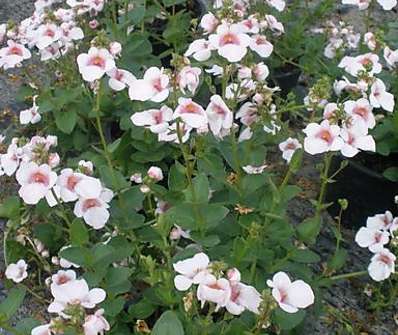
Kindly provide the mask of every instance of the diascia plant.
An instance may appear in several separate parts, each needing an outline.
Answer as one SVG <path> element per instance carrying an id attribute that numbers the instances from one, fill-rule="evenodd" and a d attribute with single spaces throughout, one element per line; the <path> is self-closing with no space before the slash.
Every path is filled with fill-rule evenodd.
<path id="1" fill-rule="evenodd" d="M 334 101 L 330 79 L 324 77 L 312 87 L 303 105 L 280 98 L 278 87 L 271 83 L 268 63 L 279 36 L 287 32 L 276 17 L 286 8 L 284 1 L 271 0 L 263 2 L 217 1 L 204 13 L 197 12 L 201 4 L 170 0 L 156 1 L 106 1 L 91 0 L 58 2 L 38 0 L 35 4 L 35 14 L 18 24 L 11 22 L 1 26 L 3 47 L 0 51 L 0 64 L 5 72 L 20 66 L 20 75 L 26 82 L 19 95 L 31 108 L 20 111 L 18 129 L 9 129 L 2 140 L 1 171 L 5 178 L 12 177 L 17 187 L 17 195 L 5 198 L 0 214 L 8 219 L 4 239 L 5 277 L 16 286 L 0 306 L 1 326 L 16 334 L 152 334 L 156 335 L 209 334 L 273 334 L 298 328 L 314 304 L 321 306 L 321 288 L 341 279 L 359 275 L 364 272 L 333 275 L 343 267 L 345 254 L 341 246 L 342 235 L 336 230 L 337 246 L 322 274 L 306 264 L 319 263 L 322 259 L 312 248 L 321 229 L 325 190 L 337 172 L 330 171 L 331 157 L 338 152 L 349 158 L 361 151 L 375 151 L 375 141 L 368 131 L 376 125 L 372 107 L 392 112 L 395 100 L 378 76 L 382 66 L 372 53 L 345 59 L 340 64 L 357 82 L 340 84 L 340 92 L 361 92 L 362 97 Z M 290 201 L 302 191 L 294 182 L 304 151 L 311 155 L 322 154 L 320 195 L 314 202 L 315 215 L 294 226 L 286 214 Z M 369 227 L 357 234 L 357 242 L 376 253 L 369 270 L 372 279 L 383 280 L 394 271 L 395 255 L 383 248 L 395 226 L 388 227 Z M 16 324 L 9 320 L 27 293 L 44 308 L 38 319 L 28 318 Z M 309 109 L 302 132 L 288 118 L 304 108 Z M 27 60 L 37 56 L 42 60 L 46 76 L 35 75 Z"/>

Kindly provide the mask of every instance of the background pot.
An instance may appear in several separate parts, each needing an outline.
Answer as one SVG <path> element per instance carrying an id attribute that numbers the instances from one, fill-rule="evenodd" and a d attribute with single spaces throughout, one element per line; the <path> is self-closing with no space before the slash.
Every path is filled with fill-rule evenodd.
<path id="1" fill-rule="evenodd" d="M 338 199 L 346 198 L 349 202 L 348 208 L 343 214 L 342 221 L 343 225 L 357 229 L 358 228 L 365 225 L 367 217 L 377 214 L 383 213 L 387 210 L 394 211 L 396 206 L 394 203 L 394 196 L 398 194 L 398 184 L 388 180 L 381 174 L 355 161 L 349 161 L 349 164 L 334 178 L 336 182 L 329 184 L 326 197 L 327 202 L 334 202 L 336 203 L 328 208 L 328 212 L 333 216 L 338 216 L 340 208 L 337 202 Z M 341 157 L 336 157 L 332 163 L 332 172 L 338 169 L 343 158 Z"/>
<path id="2" fill-rule="evenodd" d="M 291 69 L 286 69 L 286 71 L 280 70 L 276 70 L 273 76 L 273 79 L 276 85 L 280 87 L 281 91 L 281 96 L 285 98 L 288 94 L 290 92 L 297 86 L 299 78 L 301 74 L 301 70 L 298 68 L 289 68 Z"/>

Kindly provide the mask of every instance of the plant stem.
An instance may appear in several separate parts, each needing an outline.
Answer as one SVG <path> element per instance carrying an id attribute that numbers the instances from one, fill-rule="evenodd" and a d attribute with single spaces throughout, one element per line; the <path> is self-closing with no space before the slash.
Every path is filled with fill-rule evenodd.
<path id="1" fill-rule="evenodd" d="M 329 279 L 335 281 L 343 279 L 346 279 L 366 275 L 369 273 L 366 271 L 357 271 L 359 272 L 355 272 L 338 275 L 330 277 Z"/>
<path id="2" fill-rule="evenodd" d="M 315 217 L 320 218 L 323 206 L 323 203 L 326 191 L 329 180 L 328 176 L 333 156 L 333 153 L 328 153 L 325 155 L 324 162 L 324 167 L 323 172 L 322 172 L 320 177 L 321 181 L 321 187 L 320 192 L 317 203 Z"/>

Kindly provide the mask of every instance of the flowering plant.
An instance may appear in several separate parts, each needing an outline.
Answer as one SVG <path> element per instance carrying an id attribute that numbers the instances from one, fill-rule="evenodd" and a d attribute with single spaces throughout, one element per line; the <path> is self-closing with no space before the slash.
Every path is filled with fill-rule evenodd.
<path id="1" fill-rule="evenodd" d="M 1 216 L 8 219 L 4 243 L 7 280 L 16 284 L 0 307 L 1 326 L 18 334 L 156 334 L 269 334 L 298 328 L 313 304 L 321 304 L 320 291 L 335 281 L 359 274 L 335 275 L 344 265 L 340 231 L 336 229 L 337 248 L 321 272 L 302 264 L 320 263 L 321 257 L 313 248 L 322 226 L 326 187 L 340 170 L 331 172 L 331 159 L 338 152 L 349 158 L 363 151 L 375 151 L 376 142 L 369 132 L 376 124 L 373 108 L 393 112 L 395 99 L 379 76 L 382 67 L 374 53 L 344 58 L 339 64 L 357 82 L 338 81 L 333 89 L 329 78 L 322 77 L 310 89 L 303 103 L 281 96 L 279 87 L 272 83 L 268 62 L 281 35 L 288 33 L 276 17 L 287 8 L 284 1 L 247 2 L 238 0 L 216 1 L 199 18 L 191 4 L 180 0 L 146 1 L 113 0 L 51 1 L 37 0 L 34 15 L 19 23 L 9 23 L 1 27 L 4 46 L 0 51 L 0 66 L 6 71 L 22 66 L 25 84 L 18 95 L 33 106 L 20 112 L 18 129 L 10 129 L 2 140 L 1 171 L 5 178 L 15 177 L 18 193 L 5 199 L 0 209 Z M 310 155 L 322 154 L 320 195 L 312 200 L 315 214 L 294 225 L 287 211 L 293 199 L 303 195 L 295 177 L 301 166 L 304 151 Z M 366 227 L 358 233 L 356 241 L 376 254 L 368 270 L 373 279 L 382 280 L 394 272 L 395 255 L 383 248 L 395 228 Z M 9 320 L 26 293 L 36 299 L 47 310 L 40 320 L 28 319 L 14 326 Z M 26 61 L 37 54 L 49 72 L 46 78 L 35 76 Z"/>

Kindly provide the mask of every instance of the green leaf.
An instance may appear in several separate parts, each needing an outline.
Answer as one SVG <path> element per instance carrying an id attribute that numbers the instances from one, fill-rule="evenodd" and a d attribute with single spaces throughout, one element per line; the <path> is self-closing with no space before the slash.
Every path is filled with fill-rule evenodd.
<path id="1" fill-rule="evenodd" d="M 186 178 L 183 170 L 186 169 L 180 163 L 176 162 L 175 165 L 172 166 L 169 171 L 168 180 L 168 185 L 170 190 L 173 191 L 179 191 L 183 190 L 186 186 Z"/>
<path id="2" fill-rule="evenodd" d="M 394 182 L 398 182 L 398 167 L 391 167 L 387 169 L 383 172 L 384 177 Z"/>
<path id="3" fill-rule="evenodd" d="M 275 310 L 274 315 L 274 319 L 275 323 L 277 323 L 281 329 L 286 330 L 290 330 L 298 326 L 304 319 L 305 315 L 305 311 L 301 310 L 295 313 L 289 313 L 285 312 L 279 308 Z"/>
<path id="4" fill-rule="evenodd" d="M 77 122 L 77 118 L 78 118 L 77 114 L 73 109 L 69 109 L 66 111 L 61 111 L 54 113 L 55 115 L 55 121 L 58 129 L 67 134 L 70 134 L 73 130 Z"/>
<path id="5" fill-rule="evenodd" d="M 318 217 L 312 217 L 306 219 L 297 226 L 297 231 L 299 239 L 303 241 L 304 242 L 312 244 L 315 243 L 316 238 L 318 235 L 320 231 L 321 225 L 321 219 Z"/>
<path id="6" fill-rule="evenodd" d="M 206 203 L 208 202 L 209 192 L 209 182 L 207 176 L 203 174 L 199 175 L 193 179 L 193 185 L 195 197 L 195 200 L 193 197 L 193 193 L 190 187 L 189 187 L 184 191 L 186 199 L 188 202 L 197 203 Z"/>
<path id="7" fill-rule="evenodd" d="M 167 7 L 176 5 L 181 4 L 186 2 L 188 0 L 162 0 L 163 4 Z"/>
<path id="8" fill-rule="evenodd" d="M 81 247 L 69 247 L 60 251 L 60 256 L 68 261 L 82 266 L 84 265 L 91 264 L 93 260 L 93 256 L 90 251 L 89 249 Z"/>
<path id="9" fill-rule="evenodd" d="M 17 322 L 15 329 L 17 330 L 18 334 L 29 335 L 31 334 L 31 330 L 35 327 L 39 326 L 41 323 L 38 321 L 32 318 L 25 318 Z"/>
<path id="10" fill-rule="evenodd" d="M 145 319 L 152 315 L 156 309 L 155 305 L 151 303 L 151 301 L 145 298 L 144 298 L 137 303 L 130 306 L 128 310 L 129 316 L 130 314 L 133 318 L 140 319 Z"/>
<path id="11" fill-rule="evenodd" d="M 341 248 L 337 250 L 336 251 L 333 256 L 332 256 L 328 262 L 328 268 L 335 270 L 337 270 L 343 267 L 348 257 L 348 253 L 346 249 Z"/>
<path id="12" fill-rule="evenodd" d="M 51 249 L 53 250 L 57 249 L 59 243 L 58 243 L 62 237 L 62 231 L 61 227 L 48 223 L 44 223 L 42 224 L 34 225 L 33 230 L 35 237 L 43 243 L 46 247 Z"/>
<path id="13" fill-rule="evenodd" d="M 75 246 L 81 246 L 89 242 L 89 236 L 87 227 L 81 219 L 76 218 L 72 223 L 69 228 L 69 232 L 71 244 Z"/>
<path id="14" fill-rule="evenodd" d="M 321 259 L 319 255 L 316 253 L 308 249 L 300 250 L 302 249 L 296 249 L 291 259 L 297 262 L 302 263 L 315 263 L 320 262 Z"/>
<path id="15" fill-rule="evenodd" d="M 106 315 L 113 317 L 117 316 L 123 309 L 123 308 L 125 304 L 125 299 L 122 297 L 120 296 L 114 299 L 110 299 L 108 298 L 105 302 L 101 304 L 101 307 L 103 307 L 105 311 Z"/>
<path id="16" fill-rule="evenodd" d="M 12 288 L 9 292 L 6 299 L 3 300 L 0 305 L 0 314 L 4 315 L 8 319 L 10 319 L 17 311 L 23 302 L 26 293 L 26 289 L 18 287 L 19 288 Z"/>
<path id="17" fill-rule="evenodd" d="M 175 312 L 171 311 L 165 311 L 160 317 L 155 324 L 151 334 L 154 335 L 185 335 L 184 330 L 181 322 Z"/>
<path id="18" fill-rule="evenodd" d="M 19 217 L 20 203 L 20 198 L 16 196 L 11 196 L 7 198 L 6 198 L 4 202 L 0 205 L 0 217 L 4 218 L 13 219 Z"/>

